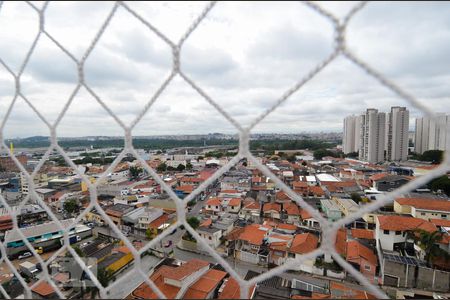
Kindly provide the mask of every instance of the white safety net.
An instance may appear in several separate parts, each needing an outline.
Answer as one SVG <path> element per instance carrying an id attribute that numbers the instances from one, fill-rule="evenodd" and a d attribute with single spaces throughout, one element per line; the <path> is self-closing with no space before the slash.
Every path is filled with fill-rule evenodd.
<path id="1" fill-rule="evenodd" d="M 101 298 L 108 298 L 109 292 L 115 285 L 123 284 L 123 280 L 117 280 L 107 287 L 103 287 L 73 248 L 69 246 L 69 237 L 68 230 L 83 219 L 88 212 L 95 208 L 116 234 L 132 252 L 135 262 L 133 276 L 139 275 L 161 299 L 166 297 L 149 278 L 148 270 L 141 269 L 141 254 L 158 244 L 165 237 L 176 228 L 183 225 L 199 243 L 240 284 L 241 298 L 248 298 L 249 287 L 271 277 L 290 270 L 295 270 L 301 262 L 328 253 L 349 273 L 367 288 L 368 292 L 380 298 L 387 298 L 386 294 L 377 286 L 372 284 L 335 251 L 335 242 L 338 229 L 369 212 L 374 211 L 393 201 L 394 198 L 411 191 L 448 171 L 450 166 L 450 155 L 446 153 L 445 160 L 439 167 L 396 190 L 383 195 L 380 199 L 362 207 L 359 211 L 336 222 L 330 222 L 279 179 L 265 166 L 260 163 L 249 151 L 249 137 L 252 129 L 339 56 L 346 58 L 425 115 L 430 116 L 434 114 L 414 96 L 378 72 L 371 66 L 359 58 L 346 47 L 346 29 L 351 19 L 366 6 L 366 2 L 357 3 L 344 18 L 338 18 L 313 1 L 301 3 L 330 22 L 334 28 L 334 49 L 331 54 L 319 63 L 303 78 L 283 93 L 274 104 L 252 122 L 250 126 L 244 127 L 228 113 L 192 79 L 183 70 L 183 66 L 180 61 L 180 54 L 186 41 L 204 19 L 216 6 L 215 2 L 209 3 L 189 27 L 178 41 L 172 41 L 150 22 L 124 2 L 115 2 L 81 59 L 78 59 L 47 31 L 45 24 L 46 10 L 50 2 L 45 2 L 40 9 L 32 2 L 27 2 L 39 17 L 39 30 L 18 71 L 14 72 L 0 56 L 0 62 L 13 78 L 15 83 L 15 92 L 14 97 L 1 123 L 0 132 L 1 146 L 18 166 L 29 184 L 29 195 L 21 202 L 22 207 L 32 198 L 37 201 L 64 233 L 65 245 L 44 261 L 19 229 L 16 214 L 19 210 L 12 211 L 5 200 L 0 196 L 0 201 L 9 211 L 13 218 L 14 227 L 37 260 L 43 266 L 42 270 L 44 274 L 40 280 L 31 285 L 27 284 L 7 256 L 5 244 L 0 243 L 1 259 L 13 272 L 25 289 L 25 298 L 32 298 L 31 289 L 43 281 L 48 282 L 55 290 L 59 297 L 64 298 L 63 294 L 52 280 L 46 266 L 64 251 L 68 251 L 93 281 L 97 287 Z M 265 175 L 273 179 L 278 187 L 288 195 L 301 207 L 309 212 L 320 224 L 322 235 L 320 247 L 314 251 L 286 263 L 247 281 L 242 278 L 229 263 L 208 245 L 186 221 L 185 209 L 188 202 L 193 199 L 243 158 L 249 160 Z M 132 145 L 132 131 L 176 75 L 180 77 L 232 124 L 239 131 L 239 153 L 182 201 L 173 191 L 139 155 Z M 170 74 L 156 91 L 129 127 L 123 123 L 85 81 L 85 63 L 118 10 L 126 10 L 169 46 L 172 50 L 172 68 Z M 135 156 L 145 169 L 161 186 L 176 204 L 177 221 L 138 251 L 117 227 L 97 202 L 97 186 L 118 164 L 128 154 Z M 85 175 L 80 173 L 77 167 L 58 144 L 56 130 L 74 98 L 82 88 L 86 89 L 117 123 L 123 129 L 125 146 L 122 152 L 96 182 L 92 183 Z M 77 65 L 78 81 L 76 86 L 55 122 L 51 124 L 44 116 L 22 92 L 21 85 L 22 75 L 39 40 L 45 37 L 49 39 Z M 75 220 L 71 226 L 65 227 L 35 191 L 33 178 L 54 150 L 61 154 L 65 160 L 82 179 L 89 189 L 90 197 L 90 204 Z M 51 144 L 35 169 L 31 174 L 23 167 L 5 143 L 3 133 L 5 125 L 18 98 L 23 99 L 27 104 L 48 127 L 51 133 Z M 0 291 L 6 297 L 10 297 L 0 284 Z M 2 4 L 0 1 L 0 19 Z"/>

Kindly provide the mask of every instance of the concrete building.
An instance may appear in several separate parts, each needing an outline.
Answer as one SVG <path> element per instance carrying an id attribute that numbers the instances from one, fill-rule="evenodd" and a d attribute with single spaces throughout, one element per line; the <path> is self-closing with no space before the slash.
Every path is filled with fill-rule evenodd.
<path id="1" fill-rule="evenodd" d="M 394 106 L 396 107 L 391 107 L 391 111 L 386 119 L 387 125 L 386 131 L 387 139 L 387 159 L 391 161 L 403 161 L 407 160 L 408 151 L 409 129 L 409 111 L 404 107 Z"/>
<path id="2" fill-rule="evenodd" d="M 450 126 L 450 115 L 446 115 L 441 113 L 432 118 L 427 117 L 417 118 L 415 124 L 415 152 L 421 154 L 428 150 L 444 150 L 448 149 L 447 145 L 447 133 Z"/>
<path id="3" fill-rule="evenodd" d="M 361 128 L 362 116 L 357 116 L 352 115 L 345 118 L 344 120 L 343 143 L 343 151 L 345 154 L 353 152 L 358 152 L 360 147 L 361 137 Z"/>
<path id="4" fill-rule="evenodd" d="M 362 160 L 369 161 L 367 162 L 375 163 L 384 161 L 385 135 L 386 116 L 385 113 L 380 112 L 376 109 L 369 108 L 364 115 L 361 116 L 361 129 L 359 157 Z"/>

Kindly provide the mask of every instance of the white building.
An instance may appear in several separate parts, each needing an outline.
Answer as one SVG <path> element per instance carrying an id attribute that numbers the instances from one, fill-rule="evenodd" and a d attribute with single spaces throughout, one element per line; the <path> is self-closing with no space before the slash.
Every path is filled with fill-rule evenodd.
<path id="1" fill-rule="evenodd" d="M 409 111 L 404 107 L 394 106 L 396 107 L 391 107 L 391 111 L 386 119 L 387 126 L 386 131 L 387 141 L 387 159 L 391 161 L 403 161 L 407 160 L 408 151 L 409 129 Z"/>
<path id="2" fill-rule="evenodd" d="M 343 151 L 345 154 L 353 152 L 358 152 L 360 147 L 361 139 L 361 126 L 362 118 L 363 117 L 359 116 L 352 115 L 345 118 L 344 120 L 343 143 Z"/>
<path id="3" fill-rule="evenodd" d="M 446 150 L 447 136 L 448 129 L 450 126 L 450 115 L 446 115 L 441 113 L 432 118 L 427 117 L 417 118 L 416 120 L 415 127 L 415 152 L 421 154 L 428 150 Z"/>
<path id="4" fill-rule="evenodd" d="M 376 109 L 369 108 L 364 115 L 361 116 L 361 142 L 359 154 L 359 158 L 368 162 L 375 163 L 384 161 L 385 137 L 386 131 L 385 127 L 386 123 L 386 117 L 385 113 L 380 112 Z"/>

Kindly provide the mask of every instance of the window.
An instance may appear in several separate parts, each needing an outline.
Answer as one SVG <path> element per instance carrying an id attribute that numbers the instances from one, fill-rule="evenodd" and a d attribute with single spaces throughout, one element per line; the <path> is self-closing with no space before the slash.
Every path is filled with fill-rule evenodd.
<path id="1" fill-rule="evenodd" d="M 367 265 L 365 265 L 364 268 L 365 270 L 370 271 L 371 269 L 371 267 Z"/>
<path id="2" fill-rule="evenodd" d="M 401 231 L 395 231 L 395 235 L 401 235 Z"/>
<path id="3" fill-rule="evenodd" d="M 442 219 L 443 218 L 447 218 L 447 215 L 445 214 L 441 214 Z"/>
<path id="4" fill-rule="evenodd" d="M 213 237 L 209 236 L 209 240 L 212 240 L 212 238 Z"/>
<path id="5" fill-rule="evenodd" d="M 387 235 L 391 234 L 390 233 L 390 231 L 388 230 L 384 230 L 383 233 Z"/>
<path id="6" fill-rule="evenodd" d="M 424 216 L 426 214 L 422 212 L 421 215 Z"/>

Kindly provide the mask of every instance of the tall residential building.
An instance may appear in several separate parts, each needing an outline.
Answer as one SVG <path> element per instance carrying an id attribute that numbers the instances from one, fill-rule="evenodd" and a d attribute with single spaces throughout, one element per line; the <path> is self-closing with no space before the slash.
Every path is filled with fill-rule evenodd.
<path id="1" fill-rule="evenodd" d="M 392 161 L 403 161 L 407 160 L 409 136 L 408 137 L 409 129 L 409 112 L 406 107 L 402 107 L 394 106 L 396 107 L 391 107 L 391 111 L 388 115 L 386 133 L 387 131 L 387 154 L 386 159 Z"/>
<path id="2" fill-rule="evenodd" d="M 384 161 L 385 139 L 386 114 L 378 111 L 377 109 L 367 109 L 365 114 L 361 116 L 361 133 L 359 157 L 361 159 L 373 163 L 381 162 Z"/>
<path id="3" fill-rule="evenodd" d="M 417 118 L 415 124 L 416 128 L 415 133 L 415 152 L 421 154 L 428 150 L 445 150 L 450 148 L 449 142 L 447 139 L 447 135 L 450 129 L 450 115 L 446 115 L 441 113 L 431 118 L 427 117 Z"/>
<path id="4" fill-rule="evenodd" d="M 345 154 L 353 152 L 358 152 L 360 147 L 361 124 L 361 116 L 352 115 L 345 118 L 344 121 L 343 144 L 343 151 Z"/>

